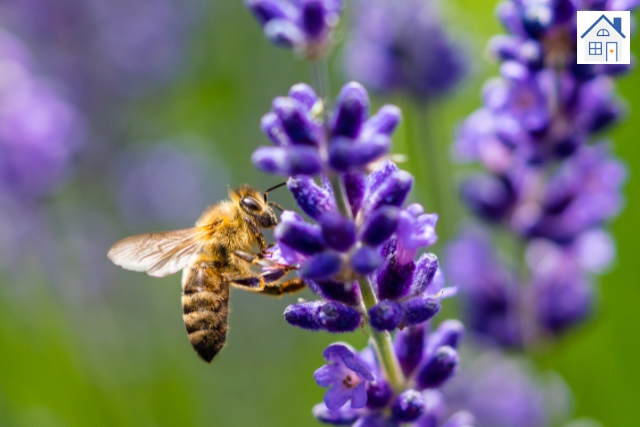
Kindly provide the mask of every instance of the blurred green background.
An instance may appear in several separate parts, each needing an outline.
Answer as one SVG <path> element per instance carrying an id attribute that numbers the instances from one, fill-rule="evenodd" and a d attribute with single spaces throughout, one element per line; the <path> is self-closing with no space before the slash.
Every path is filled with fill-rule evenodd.
<path id="1" fill-rule="evenodd" d="M 321 352 L 328 343 L 343 339 L 360 348 L 367 342 L 363 333 L 337 337 L 322 333 L 314 334 L 290 327 L 282 320 L 282 310 L 298 296 L 273 299 L 232 290 L 227 347 L 210 366 L 198 359 L 189 344 L 182 321 L 179 275 L 157 279 L 119 269 L 109 263 L 105 253 L 113 242 L 129 234 L 191 225 L 149 219 L 123 225 L 112 191 L 122 169 L 94 178 L 91 159 L 80 161 L 75 175 L 45 206 L 54 244 L 40 249 L 56 256 L 62 272 L 54 283 L 40 256 L 26 251 L 18 269 L 8 269 L 0 278 L 0 426 L 176 426 L 288 426 L 315 425 L 310 408 L 322 399 L 324 390 L 316 385 L 311 374 L 324 363 Z M 114 148 L 126 144 L 131 152 L 141 156 L 159 142 L 202 159 L 208 177 L 202 192 L 183 214 L 194 221 L 207 203 L 223 198 L 227 187 L 246 182 L 263 189 L 279 181 L 259 173 L 250 165 L 250 155 L 257 146 L 268 143 L 258 128 L 260 117 L 269 110 L 272 97 L 285 94 L 293 83 L 310 81 L 308 65 L 288 52 L 271 46 L 240 0 L 204 2 L 197 20 L 190 24 L 191 38 L 181 72 L 173 83 L 134 100 L 105 120 L 121 123 L 120 136 L 109 142 Z M 616 152 L 628 165 L 631 178 L 626 187 L 627 207 L 611 227 L 619 248 L 616 269 L 602 277 L 598 313 L 589 323 L 537 357 L 540 368 L 557 370 L 574 391 L 576 416 L 590 416 L 606 426 L 640 426 L 640 411 L 637 401 L 640 384 L 639 356 L 640 292 L 635 245 L 640 234 L 639 189 L 632 173 L 640 167 L 640 150 L 635 132 L 640 100 L 640 75 L 637 71 L 619 82 L 619 92 L 629 104 L 628 118 L 612 133 Z M 456 123 L 479 106 L 482 81 L 497 70 L 482 54 L 489 36 L 502 30 L 494 15 L 494 0 L 458 0 L 445 3 L 444 16 L 471 53 L 472 75 L 453 96 L 438 104 L 431 126 L 444 159 L 449 148 Z M 101 256 L 84 259 L 65 255 L 80 239 L 92 240 Z M 339 52 L 330 59 L 334 96 L 343 81 Z M 83 275 L 72 273 L 87 267 L 96 272 L 97 289 L 87 293 Z M 174 190 L 161 198 L 169 208 L 183 201 Z M 285 191 L 272 194 L 284 207 L 294 207 Z M 400 129 L 396 142 L 401 148 L 406 129 Z M 373 98 L 376 107 L 389 99 Z M 631 42 L 638 53 L 638 37 Z M 400 97 L 390 101 L 406 105 Z"/>

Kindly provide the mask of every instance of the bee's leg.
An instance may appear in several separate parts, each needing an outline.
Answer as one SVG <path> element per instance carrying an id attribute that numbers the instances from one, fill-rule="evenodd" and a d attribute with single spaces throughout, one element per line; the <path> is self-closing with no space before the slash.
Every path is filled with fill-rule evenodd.
<path id="1" fill-rule="evenodd" d="M 261 257 L 261 254 L 255 255 L 257 254 L 253 254 L 246 252 L 240 251 L 236 251 L 232 254 L 235 256 L 250 264 L 257 265 L 264 267 L 271 267 L 275 265 L 275 263 L 271 261 L 265 259 Z"/>
<path id="2" fill-rule="evenodd" d="M 254 222 L 245 217 L 244 219 L 248 226 L 253 236 L 257 241 L 260 252 L 260 258 L 266 251 L 268 246 L 264 237 L 261 231 Z"/>
<path id="3" fill-rule="evenodd" d="M 268 284 L 262 289 L 261 293 L 268 295 L 276 296 L 280 296 L 284 294 L 293 293 L 297 292 L 305 288 L 306 284 L 303 280 L 298 278 L 294 278 L 283 282 Z"/>
<path id="4" fill-rule="evenodd" d="M 259 275 L 242 277 L 227 277 L 230 284 L 238 288 L 252 292 L 275 296 L 280 296 L 286 293 L 293 293 L 303 289 L 306 285 L 304 281 L 298 278 L 292 279 L 282 282 L 277 281 L 288 273 L 291 269 L 283 268 L 265 272 Z"/>

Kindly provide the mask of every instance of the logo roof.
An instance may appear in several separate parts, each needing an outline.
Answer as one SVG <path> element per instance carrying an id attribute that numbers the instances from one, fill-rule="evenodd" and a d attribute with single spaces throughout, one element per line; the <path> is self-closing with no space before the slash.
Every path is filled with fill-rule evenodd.
<path id="1" fill-rule="evenodd" d="M 582 34 L 581 38 L 584 38 L 600 21 L 604 19 L 618 34 L 624 38 L 626 38 L 626 36 L 621 32 L 620 23 L 620 18 L 615 18 L 614 21 L 617 21 L 618 26 L 614 25 L 603 13 L 594 23 L 589 29 Z"/>

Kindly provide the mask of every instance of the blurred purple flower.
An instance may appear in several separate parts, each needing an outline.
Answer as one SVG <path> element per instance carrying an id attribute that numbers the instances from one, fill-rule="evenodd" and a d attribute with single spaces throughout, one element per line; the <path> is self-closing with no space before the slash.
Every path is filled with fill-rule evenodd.
<path id="1" fill-rule="evenodd" d="M 84 122 L 79 112 L 58 94 L 50 82 L 36 75 L 30 67 L 30 57 L 25 47 L 15 37 L 4 31 L 0 33 L 0 67 L 3 71 L 0 79 L 0 182 L 2 186 L 17 197 L 28 199 L 48 195 L 56 189 L 67 175 L 73 155 L 79 150 L 84 134 Z"/>
<path id="2" fill-rule="evenodd" d="M 447 247 L 445 255 L 445 267 L 449 280 L 460 288 L 466 324 L 470 330 L 479 336 L 504 346 L 519 347 L 522 340 L 519 321 L 521 292 L 514 273 L 505 267 L 492 246 L 489 236 L 480 229 L 467 229 L 453 242 Z"/>
<path id="3" fill-rule="evenodd" d="M 244 0 L 262 27 L 265 35 L 275 45 L 294 49 L 302 53 L 308 58 L 314 59 L 323 56 L 332 46 L 331 35 L 333 28 L 337 26 L 340 18 L 340 10 L 342 6 L 342 0 Z"/>
<path id="4" fill-rule="evenodd" d="M 506 357 L 498 353 L 488 352 L 470 361 L 463 371 L 444 387 L 443 391 L 448 403 L 454 408 L 464 408 L 473 413 L 477 420 L 477 427 L 545 427 L 560 419 L 565 418 L 569 410 L 570 394 L 564 382 L 556 375 L 548 372 L 542 380 L 534 378 L 529 366 L 524 362 Z"/>
<path id="5" fill-rule="evenodd" d="M 622 163 L 611 155 L 606 144 L 602 143 L 596 145 L 585 147 L 570 158 L 547 180 L 537 217 L 529 215 L 524 230 L 518 230 L 531 237 L 543 237 L 561 242 L 572 241 L 581 233 L 588 229 L 595 227 L 613 218 L 620 210 L 622 203 L 621 189 L 626 177 L 626 170 Z"/>
<path id="6" fill-rule="evenodd" d="M 407 0 L 368 0 L 356 2 L 353 16 L 355 20 L 354 27 L 348 37 L 344 55 L 345 68 L 347 75 L 376 90 L 384 92 L 403 91 L 420 99 L 428 99 L 444 95 L 460 82 L 467 72 L 467 62 L 462 48 L 446 31 L 436 10 L 435 1 Z"/>
<path id="7" fill-rule="evenodd" d="M 66 83 L 68 91 L 84 104 L 98 107 L 98 103 L 117 95 L 129 96 L 145 92 L 170 78 L 175 72 L 181 62 L 184 41 L 188 22 L 196 4 L 195 0 L 186 3 L 172 0 L 143 0 L 132 2 L 121 0 L 5 0 L 0 6 L 3 24 L 25 38 L 37 54 L 43 68 L 57 78 Z"/>
<path id="8" fill-rule="evenodd" d="M 625 166 L 611 154 L 606 143 L 593 141 L 599 134 L 622 117 L 623 108 L 615 93 L 614 78 L 629 69 L 576 65 L 576 10 L 604 10 L 625 7 L 636 8 L 639 4 L 610 1 L 585 2 L 580 0 L 545 2 L 534 0 L 503 0 L 496 11 L 509 34 L 496 36 L 489 44 L 489 51 L 501 62 L 500 77 L 486 82 L 483 92 L 483 106 L 467 118 L 460 126 L 454 147 L 458 161 L 480 162 L 488 171 L 468 176 L 461 185 L 461 198 L 475 216 L 508 230 L 521 248 L 528 247 L 528 265 L 517 259 L 524 251 L 513 254 L 512 264 L 528 268 L 518 273 L 528 283 L 520 283 L 492 254 L 490 240 L 463 236 L 449 251 L 447 265 L 454 282 L 460 281 L 471 329 L 501 345 L 530 344 L 546 332 L 557 335 L 584 320 L 592 311 L 593 291 L 589 274 L 603 270 L 611 263 L 615 252 L 611 240 L 602 227 L 621 211 L 622 189 L 626 176 Z"/>

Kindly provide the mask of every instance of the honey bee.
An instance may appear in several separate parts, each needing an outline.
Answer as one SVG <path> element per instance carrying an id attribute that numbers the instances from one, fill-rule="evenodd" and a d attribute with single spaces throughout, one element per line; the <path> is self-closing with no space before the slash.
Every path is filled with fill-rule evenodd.
<path id="1" fill-rule="evenodd" d="M 196 222 L 195 227 L 181 230 L 143 234 L 128 237 L 114 244 L 108 253 L 109 259 L 115 264 L 129 270 L 145 272 L 153 277 L 163 277 L 182 270 L 182 298 L 183 318 L 191 344 L 203 360 L 210 363 L 226 342 L 229 291 L 230 285 L 250 291 L 272 295 L 280 295 L 301 290 L 306 285 L 299 278 L 282 282 L 278 281 L 293 267 L 278 265 L 264 258 L 268 248 L 261 230 L 274 228 L 278 222 L 272 206 L 280 208 L 277 204 L 267 201 L 268 192 L 285 184 L 283 183 L 262 193 L 245 184 L 229 192 L 230 199 L 208 207 Z M 258 273 L 253 271 L 250 265 L 259 265 L 269 267 Z M 256 244 L 259 250 L 257 256 L 250 253 Z"/>

